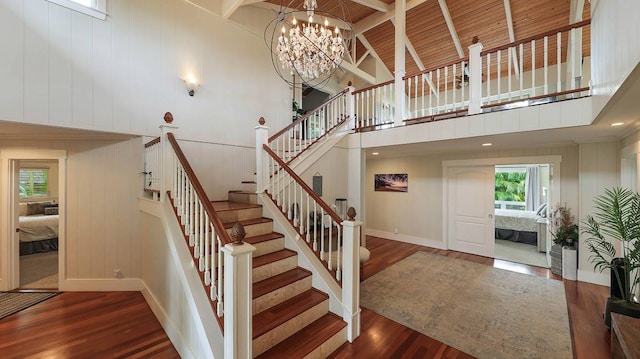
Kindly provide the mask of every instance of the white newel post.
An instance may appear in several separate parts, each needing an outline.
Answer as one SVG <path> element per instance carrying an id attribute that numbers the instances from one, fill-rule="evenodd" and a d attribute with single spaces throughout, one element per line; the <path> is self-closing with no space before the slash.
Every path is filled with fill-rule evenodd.
<path id="1" fill-rule="evenodd" d="M 361 312 L 359 304 L 360 298 L 360 231 L 362 223 L 355 220 L 355 211 L 352 206 L 347 213 L 349 220 L 342 221 L 343 229 L 343 261 L 342 288 L 342 297 L 344 309 L 343 318 L 347 323 L 347 339 L 352 343 L 360 334 L 360 316 Z"/>
<path id="2" fill-rule="evenodd" d="M 351 87 L 351 82 L 349 82 L 349 86 L 347 87 L 348 91 L 347 95 L 347 103 L 346 101 L 347 107 L 347 114 L 345 115 L 349 116 L 349 123 L 348 128 L 351 129 L 355 129 L 356 127 L 355 108 L 355 99 L 353 93 L 355 89 L 352 85 Z"/>
<path id="3" fill-rule="evenodd" d="M 266 188 L 266 179 L 267 171 L 266 167 L 267 163 L 264 161 L 263 150 L 263 145 L 268 143 L 268 137 L 269 127 L 265 126 L 265 121 L 262 116 L 259 120 L 259 125 L 255 127 L 256 135 L 256 193 L 260 194 L 264 192 Z"/>
<path id="4" fill-rule="evenodd" d="M 224 359 L 252 358 L 252 254 L 255 250 L 254 246 L 242 242 L 246 233 L 243 227 L 238 223 L 233 227 L 231 236 L 236 241 L 232 244 L 227 244 L 222 249 L 224 257 Z"/>
<path id="5" fill-rule="evenodd" d="M 481 52 L 483 48 L 482 43 L 478 42 L 469 46 L 469 101 L 468 114 L 470 115 L 482 113 L 482 65 Z"/>
<path id="6" fill-rule="evenodd" d="M 171 188 L 172 184 L 170 158 L 171 160 L 171 146 L 166 135 L 175 131 L 178 127 L 170 124 L 173 122 L 173 116 L 170 112 L 166 112 L 164 116 L 165 124 L 159 126 L 161 131 L 160 138 L 160 155 L 161 157 L 159 163 L 160 168 L 158 169 L 160 173 L 160 192 L 159 194 L 160 202 L 164 202 L 167 191 Z"/>

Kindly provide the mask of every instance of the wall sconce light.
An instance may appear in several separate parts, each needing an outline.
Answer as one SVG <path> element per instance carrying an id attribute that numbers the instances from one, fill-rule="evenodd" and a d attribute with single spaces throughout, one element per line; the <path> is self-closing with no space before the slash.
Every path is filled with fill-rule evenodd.
<path id="1" fill-rule="evenodd" d="M 199 86 L 199 85 L 193 76 L 189 76 L 186 80 L 185 78 L 184 81 L 188 91 L 188 93 L 190 96 L 194 96 L 195 92 Z"/>

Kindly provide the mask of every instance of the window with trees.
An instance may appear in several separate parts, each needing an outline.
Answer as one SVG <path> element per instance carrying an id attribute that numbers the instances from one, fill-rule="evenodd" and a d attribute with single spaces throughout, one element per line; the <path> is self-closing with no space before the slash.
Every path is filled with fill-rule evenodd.
<path id="1" fill-rule="evenodd" d="M 19 198 L 48 197 L 48 169 L 30 169 L 24 168 L 19 170 Z"/>
<path id="2" fill-rule="evenodd" d="M 526 172 L 524 169 L 521 171 L 497 171 L 495 175 L 495 208 L 521 210 L 525 210 L 525 194 Z"/>

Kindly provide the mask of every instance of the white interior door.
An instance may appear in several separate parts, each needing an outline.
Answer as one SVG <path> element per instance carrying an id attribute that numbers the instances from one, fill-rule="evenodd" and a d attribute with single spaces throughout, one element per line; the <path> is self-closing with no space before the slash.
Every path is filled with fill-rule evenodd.
<path id="1" fill-rule="evenodd" d="M 494 207 L 495 173 L 494 166 L 467 166 L 463 167 L 450 167 L 448 175 L 448 239 L 449 249 L 474 254 L 490 257 L 494 257 L 494 247 L 495 243 L 494 236 Z"/>

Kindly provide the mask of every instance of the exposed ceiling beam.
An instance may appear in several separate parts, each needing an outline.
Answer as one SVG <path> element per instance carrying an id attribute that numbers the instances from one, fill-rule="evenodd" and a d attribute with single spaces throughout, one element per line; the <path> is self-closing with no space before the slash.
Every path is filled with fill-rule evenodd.
<path id="1" fill-rule="evenodd" d="M 379 12 L 371 15 L 363 19 L 357 23 L 353 25 L 354 30 L 356 34 L 360 34 L 365 32 L 395 17 L 395 8 L 391 6 L 390 10 L 384 13 Z M 408 0 L 406 6 L 406 10 L 408 11 L 413 8 L 429 0 Z"/>
<path id="2" fill-rule="evenodd" d="M 380 63 L 382 68 L 384 68 L 388 74 L 389 78 L 394 78 L 393 74 L 391 72 L 384 64 L 384 63 L 379 56 L 372 46 L 368 41 L 364 35 L 364 34 L 360 33 L 355 35 L 370 53 L 370 55 L 374 57 L 374 59 Z"/>
<path id="3" fill-rule="evenodd" d="M 510 6 L 510 0 L 504 0 L 504 4 L 506 20 L 508 29 L 509 38 L 510 42 L 514 42 L 515 38 L 513 25 L 512 14 Z M 519 70 L 517 58 L 517 53 L 515 48 L 512 48 L 512 54 L 514 73 L 519 77 Z"/>
<path id="4" fill-rule="evenodd" d="M 411 56 L 418 67 L 421 72 L 426 69 L 418 54 L 407 35 L 405 33 L 405 45 Z M 423 78 L 429 85 L 430 90 L 435 94 L 437 94 L 435 87 L 433 83 L 430 79 L 423 75 Z M 393 19 L 391 20 L 395 27 L 395 20 Z"/>
<path id="5" fill-rule="evenodd" d="M 357 66 L 359 66 L 366 57 L 370 54 L 370 50 L 367 49 L 365 53 L 361 56 L 359 60 L 357 60 L 356 65 Z"/>
<path id="6" fill-rule="evenodd" d="M 373 9 L 385 13 L 383 12 L 387 12 L 393 7 L 379 0 L 351 0 L 351 1 L 359 4 Z"/>
<path id="7" fill-rule="evenodd" d="M 464 57 L 464 52 L 461 45 L 456 31 L 447 6 L 445 0 L 438 0 L 441 10 L 453 41 L 457 51 L 459 57 L 462 58 Z"/>
<path id="8" fill-rule="evenodd" d="M 222 14 L 225 19 L 228 19 L 237 9 L 239 7 L 243 4 L 243 0 L 223 0 L 222 3 Z"/>
<path id="9" fill-rule="evenodd" d="M 244 0 L 242 4 L 243 6 L 245 5 L 249 5 L 261 2 L 263 2 L 266 0 Z"/>
<path id="10" fill-rule="evenodd" d="M 293 16 L 299 21 L 303 22 L 307 22 L 309 19 L 304 12 L 295 9 L 283 7 L 279 5 L 271 3 L 263 2 L 256 2 L 251 4 L 252 6 L 272 10 L 277 14 L 280 10 L 287 12 L 293 12 Z M 352 31 L 352 24 L 348 23 L 343 23 L 327 17 L 329 27 L 333 28 L 337 27 L 342 30 Z"/>
<path id="11" fill-rule="evenodd" d="M 348 71 L 370 84 L 375 84 L 376 82 L 376 78 L 372 75 L 362 70 L 355 65 L 347 61 L 343 60 L 340 65 L 340 67 L 347 71 Z"/>

